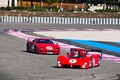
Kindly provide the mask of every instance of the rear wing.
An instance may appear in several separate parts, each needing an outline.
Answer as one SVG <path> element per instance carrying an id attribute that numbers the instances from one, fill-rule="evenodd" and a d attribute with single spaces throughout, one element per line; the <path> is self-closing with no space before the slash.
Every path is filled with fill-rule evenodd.
<path id="1" fill-rule="evenodd" d="M 103 51 L 101 49 L 89 49 L 88 52 L 99 52 L 101 56 L 100 55 L 101 60 L 102 58 Z"/>

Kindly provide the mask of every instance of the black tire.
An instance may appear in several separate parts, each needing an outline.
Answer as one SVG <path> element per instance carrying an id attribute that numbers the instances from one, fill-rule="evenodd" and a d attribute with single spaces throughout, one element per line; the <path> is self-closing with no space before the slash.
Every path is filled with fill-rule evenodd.
<path id="1" fill-rule="evenodd" d="M 34 53 L 37 53 L 37 48 L 38 47 L 34 46 Z"/>
<path id="2" fill-rule="evenodd" d="M 93 67 L 92 63 L 92 59 L 90 59 L 89 64 L 89 68 L 92 68 Z"/>
<path id="3" fill-rule="evenodd" d="M 27 44 L 26 48 L 27 52 L 31 52 L 29 50 L 29 45 Z"/>
<path id="4" fill-rule="evenodd" d="M 101 58 L 99 56 L 98 61 L 98 66 L 100 66 Z"/>

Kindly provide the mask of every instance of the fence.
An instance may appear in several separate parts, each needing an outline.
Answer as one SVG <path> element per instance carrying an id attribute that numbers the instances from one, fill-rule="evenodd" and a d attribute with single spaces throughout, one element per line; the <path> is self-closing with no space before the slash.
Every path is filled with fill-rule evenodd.
<path id="1" fill-rule="evenodd" d="M 120 23 L 120 19 L 118 18 L 70 18 L 56 17 L 25 17 L 11 16 L 0 16 L 0 22 L 12 22 L 27 23 L 47 23 L 62 24 L 110 24 L 119 25 Z"/>

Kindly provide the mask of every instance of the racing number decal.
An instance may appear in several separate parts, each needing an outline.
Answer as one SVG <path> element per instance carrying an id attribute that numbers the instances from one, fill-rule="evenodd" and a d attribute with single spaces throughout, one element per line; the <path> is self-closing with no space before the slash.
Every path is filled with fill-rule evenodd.
<path id="1" fill-rule="evenodd" d="M 47 46 L 46 49 L 48 50 L 52 50 L 54 49 L 50 46 Z"/>
<path id="2" fill-rule="evenodd" d="M 71 59 L 70 58 L 69 63 L 75 63 L 78 62 L 74 59 Z"/>

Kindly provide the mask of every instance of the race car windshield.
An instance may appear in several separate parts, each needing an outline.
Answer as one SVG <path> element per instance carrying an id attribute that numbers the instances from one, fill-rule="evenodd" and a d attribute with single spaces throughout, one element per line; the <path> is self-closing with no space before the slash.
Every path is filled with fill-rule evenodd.
<path id="1" fill-rule="evenodd" d="M 52 40 L 46 39 L 40 39 L 39 38 L 38 43 L 43 43 L 54 44 Z"/>

